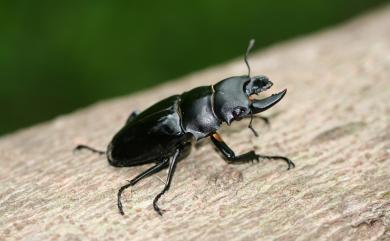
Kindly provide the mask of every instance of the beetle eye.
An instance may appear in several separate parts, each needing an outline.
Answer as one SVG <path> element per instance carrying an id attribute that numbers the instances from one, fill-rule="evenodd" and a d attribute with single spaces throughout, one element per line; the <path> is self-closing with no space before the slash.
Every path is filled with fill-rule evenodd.
<path id="1" fill-rule="evenodd" d="M 236 108 L 235 108 L 232 113 L 234 118 L 234 119 L 238 119 L 241 118 L 242 114 L 246 111 L 242 108 L 240 107 Z"/>
<path id="2" fill-rule="evenodd" d="M 254 76 L 256 77 L 252 77 L 249 82 L 247 82 L 244 86 L 244 92 L 245 92 L 247 96 L 249 96 L 253 94 L 257 94 L 270 88 L 273 84 L 267 77 L 263 76 Z"/>

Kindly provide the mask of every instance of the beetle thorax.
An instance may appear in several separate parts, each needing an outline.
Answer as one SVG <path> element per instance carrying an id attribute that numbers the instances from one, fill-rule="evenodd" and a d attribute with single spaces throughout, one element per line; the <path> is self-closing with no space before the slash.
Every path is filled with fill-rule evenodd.
<path id="1" fill-rule="evenodd" d="M 201 86 L 203 87 L 198 87 L 186 92 L 181 95 L 180 108 L 181 118 L 182 122 L 182 126 L 185 132 L 193 134 L 196 139 L 198 140 L 205 137 L 214 132 L 220 127 L 221 121 L 214 112 L 213 102 L 214 100 L 214 94 L 211 86 Z"/>
<path id="2" fill-rule="evenodd" d="M 214 110 L 219 119 L 225 122 L 229 125 L 234 119 L 238 119 L 242 116 L 248 115 L 250 111 L 249 107 L 250 103 L 248 97 L 244 91 L 244 86 L 249 80 L 249 76 L 238 76 L 234 77 L 228 78 L 217 83 L 214 88 L 215 89 L 214 98 Z"/>

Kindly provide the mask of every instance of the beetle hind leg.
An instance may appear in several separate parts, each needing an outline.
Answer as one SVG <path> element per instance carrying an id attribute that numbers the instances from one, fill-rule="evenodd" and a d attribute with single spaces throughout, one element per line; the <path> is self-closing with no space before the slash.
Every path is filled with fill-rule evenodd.
<path id="1" fill-rule="evenodd" d="M 73 150 L 74 152 L 85 149 L 97 154 L 102 155 L 106 154 L 106 152 L 101 150 L 98 150 L 92 147 L 85 145 L 80 145 L 76 146 Z"/>

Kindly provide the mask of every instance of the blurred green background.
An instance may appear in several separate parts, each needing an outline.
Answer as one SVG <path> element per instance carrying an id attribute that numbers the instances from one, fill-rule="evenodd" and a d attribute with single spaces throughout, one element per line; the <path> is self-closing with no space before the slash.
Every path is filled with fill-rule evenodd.
<path id="1" fill-rule="evenodd" d="M 306 0 L 284 1 L 277 0 L 239 1 L 206 0 L 188 1 L 93 1 L 19 1 L 0 1 L 0 106 L 2 113 L 0 120 L 0 135 L 53 117 L 61 113 L 65 113 L 90 104 L 98 100 L 131 93 L 208 66 L 242 55 L 250 38 L 256 38 L 256 48 L 261 48 L 276 42 L 319 29 L 342 21 L 387 1 L 381 0 Z"/>

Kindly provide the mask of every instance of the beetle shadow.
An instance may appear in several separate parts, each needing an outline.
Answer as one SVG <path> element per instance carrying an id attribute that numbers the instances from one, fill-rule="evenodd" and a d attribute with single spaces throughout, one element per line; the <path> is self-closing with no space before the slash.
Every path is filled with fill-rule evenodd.
<path id="1" fill-rule="evenodd" d="M 194 148 L 197 150 L 202 148 L 203 147 L 211 144 L 211 142 L 209 138 L 205 138 L 200 140 L 194 144 Z"/>

